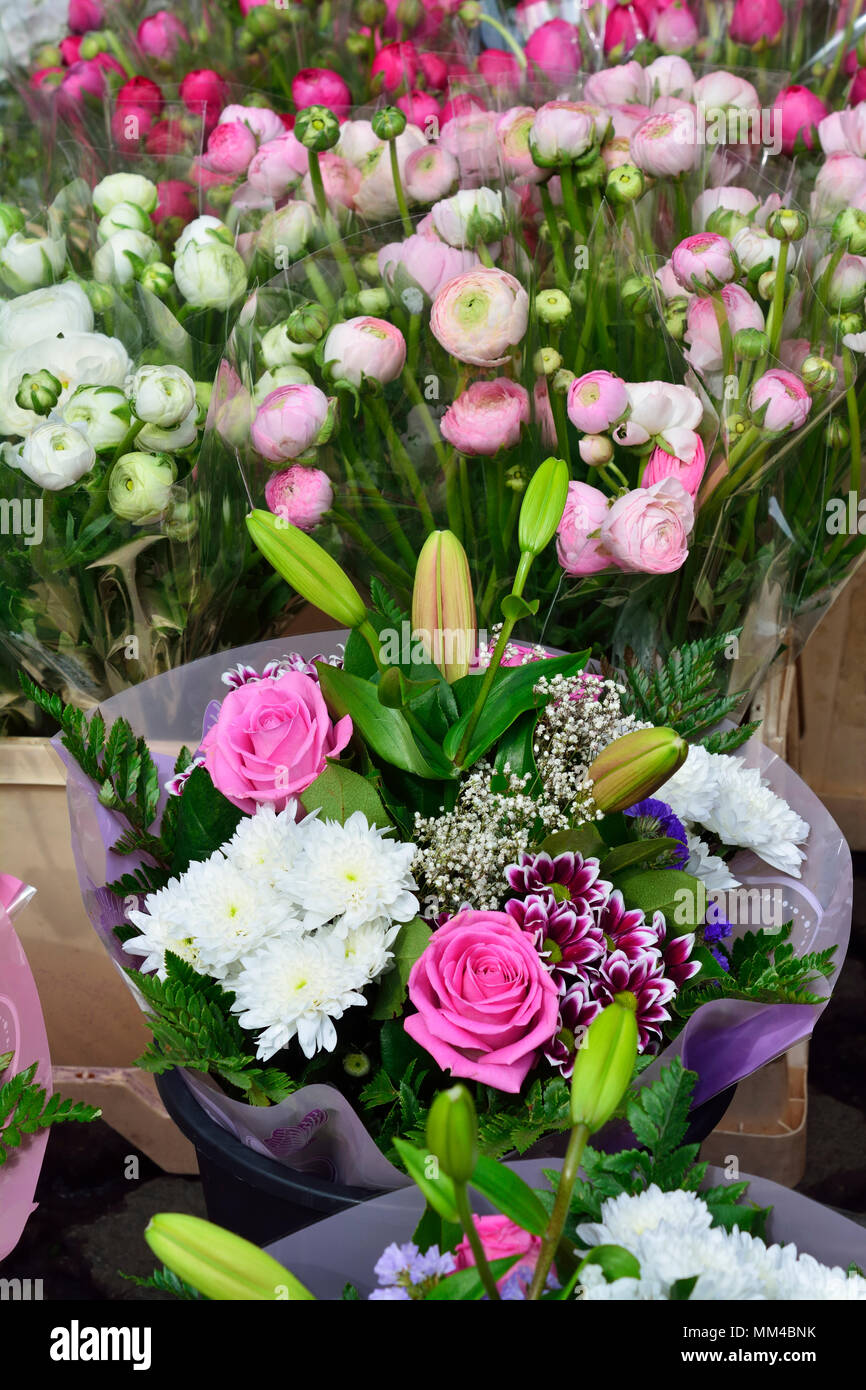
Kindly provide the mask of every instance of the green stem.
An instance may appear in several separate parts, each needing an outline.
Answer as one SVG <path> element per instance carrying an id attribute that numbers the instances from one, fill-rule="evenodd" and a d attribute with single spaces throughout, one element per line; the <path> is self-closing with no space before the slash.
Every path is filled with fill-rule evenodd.
<path id="1" fill-rule="evenodd" d="M 833 87 L 839 72 L 843 57 L 849 51 L 854 25 L 862 7 L 863 0 L 852 0 L 843 35 L 837 44 L 833 61 L 826 75 L 819 94 L 825 102 L 829 100 Z"/>
<path id="2" fill-rule="evenodd" d="M 428 534 L 435 529 L 435 522 L 422 484 L 412 461 L 405 449 L 396 432 L 383 400 L 377 397 L 370 397 L 370 409 L 379 427 L 390 445 L 395 468 L 409 487 L 415 500 Z"/>
<path id="3" fill-rule="evenodd" d="M 351 536 L 359 546 L 363 549 L 385 577 L 393 584 L 411 593 L 413 583 L 412 576 L 395 562 L 373 542 L 360 524 L 340 507 L 332 506 L 331 512 L 341 529 Z"/>
<path id="4" fill-rule="evenodd" d="M 414 374 L 407 365 L 402 374 L 402 382 L 414 404 L 418 410 L 428 438 L 435 452 L 440 465 L 444 468 L 447 462 L 448 453 L 427 402 L 424 398 Z M 413 316 L 410 325 L 410 343 L 411 341 L 411 324 L 420 323 L 420 316 Z"/>
<path id="5" fill-rule="evenodd" d="M 774 283 L 770 314 L 770 325 L 768 331 L 770 342 L 769 352 L 773 357 L 777 356 L 781 337 L 784 314 L 786 270 L 789 245 L 788 241 L 781 241 L 779 255 Z"/>
<path id="6" fill-rule="evenodd" d="M 486 670 L 463 736 L 454 761 L 458 767 L 462 767 L 468 754 L 470 745 L 506 649 L 507 645 L 516 622 L 516 618 L 505 618 L 503 622 L 491 660 Z M 530 552 L 523 552 L 511 591 L 514 596 L 521 597 L 534 558 Z"/>
<path id="7" fill-rule="evenodd" d="M 859 495 L 861 479 L 862 460 L 861 455 L 861 426 L 856 394 L 856 370 L 852 353 L 846 346 L 842 350 L 844 374 L 846 389 L 846 402 L 850 435 L 850 448 L 851 466 L 849 482 L 849 489 Z"/>
<path id="8" fill-rule="evenodd" d="M 567 293 L 570 289 L 570 277 L 568 272 L 562 240 L 552 200 L 545 184 L 539 184 L 539 191 L 546 222 L 548 228 L 556 273 L 560 288 Z"/>
<path id="9" fill-rule="evenodd" d="M 583 1152 L 589 1137 L 589 1130 L 585 1124 L 577 1124 L 571 1131 L 552 1213 L 545 1232 L 529 1291 L 527 1295 L 527 1300 L 538 1301 L 545 1289 L 548 1275 L 569 1213 L 572 1193 L 577 1177 Z"/>
<path id="10" fill-rule="evenodd" d="M 412 235 L 413 228 L 409 213 L 400 171 L 395 139 L 389 139 L 390 162 L 397 203 L 404 232 L 407 237 Z"/>
<path id="11" fill-rule="evenodd" d="M 475 1225 L 468 1199 L 466 1185 L 454 1182 L 455 1202 L 460 1220 L 469 1242 L 481 1282 L 489 1298 L 497 1301 L 501 1298 Z"/>
<path id="12" fill-rule="evenodd" d="M 487 25 L 492 28 L 504 38 L 511 49 L 522 71 L 527 70 L 527 59 L 522 47 L 506 27 L 498 20 L 487 14 L 483 14 L 479 25 Z"/>
<path id="13" fill-rule="evenodd" d="M 318 153 L 314 150 L 309 150 L 309 172 L 316 206 L 326 232 L 329 244 L 339 267 L 347 288 L 353 294 L 359 293 L 361 288 L 351 261 L 339 235 L 339 230 L 329 209 L 324 187 Z"/>

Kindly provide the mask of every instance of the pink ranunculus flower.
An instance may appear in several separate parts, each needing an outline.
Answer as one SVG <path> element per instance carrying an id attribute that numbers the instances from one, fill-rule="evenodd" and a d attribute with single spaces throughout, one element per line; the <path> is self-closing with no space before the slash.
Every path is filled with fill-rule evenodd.
<path id="1" fill-rule="evenodd" d="M 316 445 L 329 420 L 331 402 L 319 388 L 312 384 L 288 384 L 277 388 L 265 397 L 258 409 L 251 428 L 252 443 L 257 452 L 272 463 L 298 458 Z"/>
<path id="2" fill-rule="evenodd" d="M 731 281 L 737 273 L 731 243 L 724 237 L 703 231 L 686 238 L 675 247 L 671 256 L 671 265 L 674 275 L 681 286 L 688 291 L 716 288 Z"/>
<path id="3" fill-rule="evenodd" d="M 803 380 L 791 372 L 781 369 L 770 369 L 754 384 L 749 395 L 749 411 L 754 421 L 767 431 L 777 433 L 799 428 L 804 424 L 811 410 L 811 398 Z"/>
<path id="4" fill-rule="evenodd" d="M 370 75 L 371 84 L 374 88 L 381 87 L 388 93 L 404 90 L 411 90 L 416 87 L 419 73 L 418 53 L 413 43 L 407 41 L 394 43 L 383 46 L 377 54 L 371 66 Z"/>
<path id="5" fill-rule="evenodd" d="M 28 86 L 34 90 L 48 90 L 61 87 L 66 71 L 63 67 L 44 67 L 33 70 L 28 79 Z"/>
<path id="6" fill-rule="evenodd" d="M 419 53 L 419 64 L 428 89 L 439 92 L 444 91 L 448 83 L 449 76 L 447 63 L 440 55 L 429 51 Z"/>
<path id="7" fill-rule="evenodd" d="M 223 108 L 219 117 L 219 124 L 240 123 L 246 126 L 253 134 L 258 145 L 285 135 L 285 127 L 280 116 L 272 108 L 251 106 L 234 103 Z"/>
<path id="8" fill-rule="evenodd" d="M 70 30 L 77 35 L 101 29 L 105 20 L 105 12 L 100 0 L 69 0 L 67 19 Z"/>
<path id="9" fill-rule="evenodd" d="M 164 97 L 161 89 L 157 83 L 144 76 L 136 76 L 125 82 L 117 92 L 117 102 L 119 106 L 128 105 L 135 107 L 149 107 L 156 115 L 162 110 L 164 103 Z"/>
<path id="10" fill-rule="evenodd" d="M 402 332 L 388 321 L 368 316 L 359 316 L 339 323 L 332 327 L 325 341 L 322 362 L 329 367 L 333 378 L 346 380 L 360 388 L 363 377 L 386 384 L 396 379 L 402 371 L 406 361 L 406 344 Z"/>
<path id="11" fill-rule="evenodd" d="M 521 1285 L 530 1285 L 542 1244 L 541 1237 L 532 1235 L 505 1216 L 498 1214 L 475 1216 L 475 1226 L 488 1262 L 519 1256 L 516 1262 L 497 1282 L 499 1290 L 516 1277 Z M 455 1265 L 457 1271 L 475 1267 L 475 1257 L 468 1239 L 464 1238 L 454 1249 Z"/>
<path id="12" fill-rule="evenodd" d="M 328 107 L 339 117 L 348 116 L 352 106 L 352 98 L 349 86 L 339 74 L 330 69 L 313 67 L 300 70 L 292 81 L 292 98 L 298 111 L 310 105 L 322 105 Z"/>
<path id="13" fill-rule="evenodd" d="M 523 48 L 528 62 L 553 78 L 573 76 L 579 72 L 582 62 L 578 27 L 563 19 L 554 18 L 543 24 L 533 32 Z"/>
<path id="14" fill-rule="evenodd" d="M 558 443 L 557 434 L 546 376 L 539 376 L 536 380 L 533 390 L 533 396 L 534 416 L 536 425 L 540 431 L 542 441 L 547 448 L 555 449 Z"/>
<path id="15" fill-rule="evenodd" d="M 501 366 L 507 361 L 513 348 L 523 339 L 528 325 L 529 303 L 527 292 L 515 277 L 497 268 L 487 268 L 482 266 L 458 277 L 443 288 L 433 303 L 430 320 L 431 331 L 442 347 L 459 361 L 476 366 Z"/>
<path id="16" fill-rule="evenodd" d="M 582 375 L 571 382 L 567 397 L 567 414 L 575 427 L 585 433 L 596 434 L 605 432 L 623 416 L 628 406 L 628 397 L 625 383 L 617 376 L 605 370 L 599 369 Z"/>
<path id="17" fill-rule="evenodd" d="M 633 161 L 640 169 L 654 177 L 672 177 L 691 171 L 700 161 L 702 147 L 698 144 L 695 111 L 690 107 L 682 107 L 674 111 L 652 115 L 640 124 L 630 137 L 630 147 Z"/>
<path id="18" fill-rule="evenodd" d="M 731 108 L 759 112 L 761 108 L 761 102 L 755 86 L 741 75 L 721 70 L 717 70 L 707 74 L 694 83 L 693 100 L 703 106 L 706 111 Z"/>
<path id="19" fill-rule="evenodd" d="M 487 107 L 481 97 L 471 92 L 456 92 L 450 95 L 442 107 L 441 120 L 442 127 L 461 116 L 472 116 L 486 111 Z"/>
<path id="20" fill-rule="evenodd" d="M 83 39 L 83 35 L 68 35 L 60 41 L 58 45 L 64 65 L 68 67 L 81 60 L 80 50 Z"/>
<path id="21" fill-rule="evenodd" d="M 307 151 L 290 132 L 284 132 L 281 136 L 260 145 L 247 170 L 247 181 L 258 192 L 266 194 L 275 200 L 280 199 L 308 173 Z"/>
<path id="22" fill-rule="evenodd" d="M 150 57 L 164 61 L 173 59 L 182 43 L 191 44 L 190 36 L 185 26 L 177 17 L 167 10 L 160 10 L 153 15 L 142 20 L 137 29 L 137 41 L 142 51 Z"/>
<path id="23" fill-rule="evenodd" d="M 332 485 L 326 473 L 319 469 L 300 465 L 294 465 L 288 469 L 272 475 L 267 481 L 265 487 L 265 501 L 271 512 L 282 517 L 291 524 L 306 532 L 312 531 L 320 522 L 333 503 L 334 494 Z"/>
<path id="24" fill-rule="evenodd" d="M 647 488 L 667 477 L 674 477 L 680 482 L 692 498 L 696 498 L 704 474 L 706 463 L 705 451 L 702 441 L 698 437 L 698 444 L 691 460 L 687 462 L 670 453 L 658 446 L 652 451 L 641 479 L 641 487 Z"/>
<path id="25" fill-rule="evenodd" d="M 805 86 L 793 85 L 783 89 L 778 95 L 773 107 L 774 132 L 781 126 L 781 148 L 783 153 L 791 155 L 798 141 L 808 149 L 815 149 L 817 129 L 829 113 L 825 103 Z"/>
<path id="26" fill-rule="evenodd" d="M 505 111 L 497 120 L 496 133 L 502 164 L 506 174 L 523 182 L 542 182 L 546 177 L 548 172 L 535 164 L 530 150 L 529 137 L 536 115 L 535 108 L 528 106 L 516 106 Z"/>
<path id="27" fill-rule="evenodd" d="M 613 566 L 612 558 L 603 548 L 598 534 L 607 515 L 609 499 L 603 492 L 583 482 L 573 481 L 569 483 L 567 500 L 557 531 L 557 554 L 560 565 L 567 574 L 579 577 L 597 573 Z"/>
<path id="28" fill-rule="evenodd" d="M 550 168 L 580 160 L 593 145 L 596 131 L 595 122 L 582 103 L 574 103 L 567 101 L 552 101 L 544 104 L 539 108 L 532 126 L 529 143 L 535 159 L 542 167 Z"/>
<path id="29" fill-rule="evenodd" d="M 440 427 L 443 437 L 461 453 L 473 456 L 494 456 L 501 448 L 512 448 L 519 442 L 522 425 L 529 422 L 529 397 L 524 387 L 505 378 L 498 378 L 492 381 L 478 381 L 473 383 L 455 399 L 441 420 Z"/>
<path id="30" fill-rule="evenodd" d="M 848 96 L 848 102 L 849 106 L 854 107 L 866 101 L 866 67 L 859 67 L 855 73 Z"/>
<path id="31" fill-rule="evenodd" d="M 125 104 L 121 106 L 117 106 L 111 117 L 111 129 L 114 142 L 119 149 L 135 149 L 147 135 L 154 123 L 155 118 L 153 109 Z"/>
<path id="32" fill-rule="evenodd" d="M 432 301 L 444 286 L 479 263 L 477 255 L 471 250 L 451 247 L 438 240 L 415 233 L 403 241 L 388 244 L 378 252 L 378 265 L 383 281 L 399 295 L 408 286 L 417 285 Z"/>
<path id="33" fill-rule="evenodd" d="M 751 218 L 759 206 L 759 199 L 751 190 L 734 185 L 715 188 L 708 188 L 696 198 L 692 206 L 693 223 L 698 230 L 703 230 L 710 216 L 719 208 L 734 211 L 747 218 Z"/>
<path id="34" fill-rule="evenodd" d="M 694 507 L 692 498 L 678 479 L 668 476 L 646 488 L 638 488 L 616 499 L 607 512 L 601 528 L 601 541 L 617 565 L 625 570 L 655 574 L 671 573 L 681 568 L 688 555 L 688 538 L 694 523 Z"/>
<path id="35" fill-rule="evenodd" d="M 627 447 L 642 446 L 652 440 L 661 444 L 678 457 L 690 462 L 698 446 L 697 428 L 703 416 L 703 406 L 697 394 L 687 386 L 656 380 L 626 384 L 629 404 L 629 415 L 614 431 L 615 440 Z"/>
<path id="36" fill-rule="evenodd" d="M 714 299 L 695 296 L 689 301 L 684 339 L 688 347 L 685 356 L 692 368 L 700 374 L 718 372 L 723 369 L 724 361 L 720 329 Z M 760 306 L 743 287 L 733 283 L 724 286 L 719 294 L 732 338 L 741 329 L 763 330 L 765 326 L 764 315 Z"/>
<path id="37" fill-rule="evenodd" d="M 671 95 L 691 102 L 697 86 L 691 67 L 686 60 L 676 54 L 664 54 L 650 63 L 645 70 L 645 79 L 648 89 L 648 99 L 654 99 Z"/>
<path id="38" fill-rule="evenodd" d="M 772 45 L 777 41 L 783 30 L 785 19 L 784 10 L 779 0 L 736 0 L 729 24 L 729 35 L 733 42 L 751 47 L 761 44 Z"/>
<path id="39" fill-rule="evenodd" d="M 587 100 L 606 106 L 636 103 L 643 104 L 651 98 L 652 91 L 648 84 L 645 69 L 637 61 L 631 60 L 594 73 L 586 79 L 584 93 Z"/>
<path id="40" fill-rule="evenodd" d="M 257 150 L 257 142 L 252 132 L 245 124 L 238 122 L 229 122 L 222 124 L 217 124 L 209 136 L 205 159 L 207 166 L 217 172 L 234 177 L 244 174 Z"/>
<path id="41" fill-rule="evenodd" d="M 106 90 L 105 71 L 95 60 L 77 62 L 67 69 L 59 85 L 59 96 L 62 103 L 76 104 L 88 96 L 102 97 Z"/>
<path id="42" fill-rule="evenodd" d="M 353 209 L 363 182 L 361 172 L 354 165 L 331 150 L 319 155 L 319 166 L 326 198 L 332 211 L 337 211 L 335 203 L 347 208 Z M 304 176 L 301 189 L 304 198 L 315 207 L 315 196 L 308 170 Z"/>
<path id="43" fill-rule="evenodd" d="M 614 138 L 622 143 L 626 157 L 609 167 L 617 167 L 618 163 L 631 162 L 630 140 L 633 133 L 651 113 L 648 107 L 635 104 L 623 104 L 621 105 L 611 105 L 607 110 L 611 121 Z M 607 165 L 608 161 L 608 147 L 613 141 L 607 140 L 602 148 L 601 153 Z"/>
<path id="44" fill-rule="evenodd" d="M 631 3 L 617 3 L 609 7 L 605 25 L 603 48 L 605 57 L 615 62 L 623 56 L 632 52 L 643 42 L 649 39 L 652 20 L 652 6 L 641 4 L 639 0 L 631 0 Z"/>
<path id="45" fill-rule="evenodd" d="M 698 37 L 698 27 L 690 10 L 683 0 L 675 0 L 653 16 L 651 23 L 653 41 L 664 54 L 682 54 L 694 46 Z"/>
<path id="46" fill-rule="evenodd" d="M 439 121 L 441 108 L 439 103 L 428 91 L 414 90 L 398 97 L 396 101 L 397 107 L 403 111 L 409 122 L 423 131 L 428 125 Z"/>
<path id="47" fill-rule="evenodd" d="M 553 1036 L 558 1024 L 558 990 L 528 935 L 504 912 L 463 910 L 435 932 L 409 974 L 409 999 L 418 1011 L 403 1021 L 407 1033 L 432 1056 L 439 1067 L 457 1077 L 474 1080 L 515 1095 L 538 1058 L 540 1048 Z"/>
<path id="48" fill-rule="evenodd" d="M 432 144 L 412 152 L 408 157 L 404 166 L 403 175 L 406 193 L 415 203 L 428 204 L 448 195 L 459 178 L 459 168 L 456 158 L 447 150 Z"/>
<path id="49" fill-rule="evenodd" d="M 482 51 L 477 60 L 477 71 L 489 86 L 495 89 L 506 90 L 519 87 L 522 75 L 520 65 L 513 54 L 500 49 L 493 48 Z"/>
<path id="50" fill-rule="evenodd" d="M 866 100 L 848 109 L 833 113 L 821 121 L 818 127 L 818 134 L 822 149 L 827 155 L 839 152 L 847 152 L 862 157 L 866 154 Z"/>
<path id="51" fill-rule="evenodd" d="M 862 208 L 866 202 L 866 158 L 840 151 L 829 155 L 818 172 L 810 200 L 810 212 L 814 221 L 822 225 L 830 225 L 838 212 L 850 205 Z"/>
<path id="52" fill-rule="evenodd" d="M 461 113 L 446 121 L 446 111 L 443 107 L 439 146 L 454 156 L 459 168 L 461 187 L 468 188 L 477 187 L 499 178 L 499 148 L 496 131 L 498 118 L 494 111 L 478 110 Z"/>
<path id="53" fill-rule="evenodd" d="M 347 745 L 354 729 L 349 715 L 333 723 L 316 679 L 291 671 L 277 678 L 271 677 L 231 690 L 222 701 L 217 719 L 204 737 L 199 751 L 204 755 L 204 765 L 217 789 L 245 814 L 254 814 L 260 805 L 272 805 L 277 812 L 284 810 L 289 799 L 304 792 L 326 767 L 326 759 L 336 757 Z"/>

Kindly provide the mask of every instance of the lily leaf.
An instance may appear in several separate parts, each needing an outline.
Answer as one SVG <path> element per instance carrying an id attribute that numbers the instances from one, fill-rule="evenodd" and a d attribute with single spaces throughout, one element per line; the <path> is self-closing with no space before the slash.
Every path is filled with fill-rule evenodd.
<path id="1" fill-rule="evenodd" d="M 537 699 L 533 689 L 541 678 L 562 674 L 568 676 L 579 674 L 586 665 L 590 653 L 585 652 L 532 662 L 523 666 L 505 669 L 498 673 L 485 704 L 463 767 L 468 767 L 479 760 L 506 731 L 521 714 L 535 708 Z M 443 743 L 445 755 L 451 759 L 456 754 L 471 717 L 471 708 L 451 727 Z M 463 680 L 477 680 L 477 677 L 467 677 Z"/>
<path id="2" fill-rule="evenodd" d="M 317 667 L 321 689 L 331 711 L 341 717 L 348 714 L 359 733 L 371 749 L 385 761 L 404 771 L 432 780 L 454 776 L 455 768 L 445 757 L 432 757 L 428 750 L 422 751 L 416 742 L 409 724 L 401 711 L 386 707 L 379 701 L 377 687 L 373 684 L 322 662 Z"/>

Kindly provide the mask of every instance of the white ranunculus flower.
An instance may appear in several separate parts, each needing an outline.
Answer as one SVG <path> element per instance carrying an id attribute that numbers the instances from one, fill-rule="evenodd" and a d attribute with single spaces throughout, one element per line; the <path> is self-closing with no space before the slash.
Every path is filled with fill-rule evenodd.
<path id="1" fill-rule="evenodd" d="M 450 246 L 461 249 L 475 247 L 479 241 L 487 243 L 497 241 L 506 233 L 505 211 L 501 192 L 485 187 L 475 189 L 462 189 L 452 196 L 435 203 L 431 210 L 432 223 L 438 235 Z"/>
<path id="2" fill-rule="evenodd" d="M 261 343 L 262 359 L 266 368 L 270 370 L 291 364 L 301 363 L 315 351 L 316 343 L 296 343 L 289 337 L 285 323 L 280 323 L 273 326 L 263 337 Z"/>
<path id="3" fill-rule="evenodd" d="M 339 142 L 334 152 L 359 168 L 368 154 L 382 143 L 375 134 L 370 120 L 348 120 L 341 125 Z"/>
<path id="4" fill-rule="evenodd" d="M 355 198 L 355 208 L 368 220 L 378 217 L 396 216 L 399 211 L 388 142 L 379 142 L 378 146 L 369 152 L 361 165 L 362 181 Z M 416 126 L 409 124 L 394 142 L 401 176 L 409 156 L 416 150 L 426 148 L 428 143 L 422 131 Z"/>
<path id="5" fill-rule="evenodd" d="M 22 376 L 46 369 L 61 382 L 62 390 L 56 409 L 61 410 L 77 386 L 82 384 L 122 386 L 129 372 L 130 365 L 127 351 L 119 340 L 99 333 L 73 332 L 61 338 L 50 338 L 34 342 L 19 350 L 0 350 L 0 435 L 27 435 L 43 422 L 40 416 L 15 404 L 15 398 Z"/>
<path id="6" fill-rule="evenodd" d="M 15 232 L 0 251 L 0 279 L 15 292 L 20 293 L 53 283 L 62 271 L 66 261 L 66 242 L 64 237 L 31 237 Z"/>
<path id="7" fill-rule="evenodd" d="M 150 215 L 137 205 L 125 201 L 114 205 L 101 219 L 98 225 L 97 232 L 100 242 L 106 241 L 116 233 L 122 231 L 133 231 L 149 233 L 152 227 Z"/>
<path id="8" fill-rule="evenodd" d="M 0 305 L 0 348 L 21 349 L 46 338 L 77 332 L 90 332 L 94 323 L 93 310 L 85 293 L 75 281 L 66 281 L 23 294 Z"/>
<path id="9" fill-rule="evenodd" d="M 289 363 L 267 371 L 257 380 L 252 393 L 253 403 L 257 409 L 269 394 L 282 386 L 298 384 L 303 385 L 314 384 L 311 375 L 302 367 L 293 363 Z"/>
<path id="10" fill-rule="evenodd" d="M 312 205 L 302 200 L 290 200 L 281 208 L 267 214 L 260 227 L 257 240 L 259 249 L 267 256 L 274 260 L 280 247 L 290 259 L 295 259 L 306 249 L 318 224 L 318 217 Z"/>
<path id="11" fill-rule="evenodd" d="M 160 259 L 160 247 L 151 237 L 142 232 L 129 230 L 115 232 L 94 254 L 92 263 L 93 277 L 99 283 L 122 285 L 130 283 L 135 277 L 137 260 L 147 265 Z"/>
<path id="12" fill-rule="evenodd" d="M 234 235 L 224 222 L 211 215 L 202 215 L 188 223 L 182 230 L 175 243 L 174 249 L 175 259 L 179 258 L 190 243 L 202 246 L 218 242 L 234 247 Z"/>
<path id="13" fill-rule="evenodd" d="M 50 491 L 58 491 L 75 483 L 91 469 L 97 457 L 93 446 L 84 434 L 73 426 L 57 422 L 50 422 L 39 425 L 15 452 L 17 456 L 15 465 L 36 484 Z M 7 461 L 11 462 L 11 451 L 6 450 Z"/>
<path id="14" fill-rule="evenodd" d="M 176 261 L 174 271 L 177 288 L 187 302 L 196 307 L 226 309 L 244 295 L 247 287 L 247 274 L 245 265 L 239 253 L 232 247 L 219 242 L 201 245 L 190 241 Z"/>
<path id="15" fill-rule="evenodd" d="M 172 365 L 146 365 L 139 368 L 128 387 L 128 395 L 133 411 L 139 419 L 163 429 L 171 429 L 183 421 L 195 405 L 195 385 L 192 379 L 182 368 Z"/>
<path id="16" fill-rule="evenodd" d="M 131 415 L 130 407 L 123 390 L 114 386 L 97 386 L 83 385 L 76 389 L 63 407 L 61 412 L 64 422 L 73 426 L 86 436 L 97 452 L 118 446 L 125 437 L 130 427 Z"/>
<path id="17" fill-rule="evenodd" d="M 136 436 L 136 445 L 151 452 L 168 453 L 188 447 L 196 439 L 198 431 L 198 407 L 194 404 L 187 415 L 171 428 L 162 428 L 154 424 L 147 424 Z"/>
<path id="18" fill-rule="evenodd" d="M 150 214 L 156 207 L 158 200 L 158 190 L 156 185 L 149 179 L 141 175 L 129 173 L 115 173 L 107 176 L 100 181 L 93 190 L 93 206 L 101 218 L 119 203 L 130 203 Z"/>

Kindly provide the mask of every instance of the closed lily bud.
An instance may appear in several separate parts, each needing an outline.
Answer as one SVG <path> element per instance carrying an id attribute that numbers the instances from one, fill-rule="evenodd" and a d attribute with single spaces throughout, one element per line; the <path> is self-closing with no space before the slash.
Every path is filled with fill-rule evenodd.
<path id="1" fill-rule="evenodd" d="M 254 1244 L 204 1219 L 180 1213 L 159 1213 L 152 1217 L 145 1231 L 145 1238 L 154 1255 L 179 1278 L 209 1299 L 217 1301 L 310 1301 L 315 1298 L 284 1266 Z"/>
<path id="2" fill-rule="evenodd" d="M 618 995 L 591 1023 L 576 1056 L 571 1087 L 571 1117 L 573 1125 L 583 1124 L 591 1134 L 602 1128 L 613 1115 L 631 1080 L 637 1055 L 638 1037 L 636 1018 L 636 1001 L 633 994 L 626 992 Z"/>
<path id="3" fill-rule="evenodd" d="M 367 618 L 367 611 L 358 591 L 336 561 L 312 538 L 280 516 L 256 508 L 247 516 L 246 523 L 254 543 L 277 572 L 307 601 L 344 626 L 359 629 Z"/>
<path id="4" fill-rule="evenodd" d="M 412 629 L 421 642 L 427 658 L 437 667 L 448 682 L 452 683 L 468 673 L 476 645 L 476 613 L 469 565 L 465 550 L 453 531 L 433 531 L 425 542 L 417 563 L 412 601 Z"/>
<path id="5" fill-rule="evenodd" d="M 588 776 L 592 783 L 592 795 L 597 807 L 605 814 L 619 812 L 650 796 L 671 777 L 684 762 L 688 752 L 688 743 L 674 730 L 667 727 L 654 727 L 625 734 L 604 748 L 588 769 Z"/>
<path id="6" fill-rule="evenodd" d="M 518 525 L 518 541 L 521 554 L 536 556 L 542 552 L 556 533 L 568 496 L 568 467 L 564 460 L 550 457 L 541 464 L 532 477 L 526 490 L 521 507 Z"/>
<path id="7" fill-rule="evenodd" d="M 427 1144 L 431 1154 L 437 1159 L 443 1172 L 455 1182 L 465 1184 L 471 1177 L 478 1159 L 477 1121 L 474 1103 L 468 1090 L 463 1085 L 456 1085 L 436 1096 L 428 1114 L 426 1129 Z"/>

